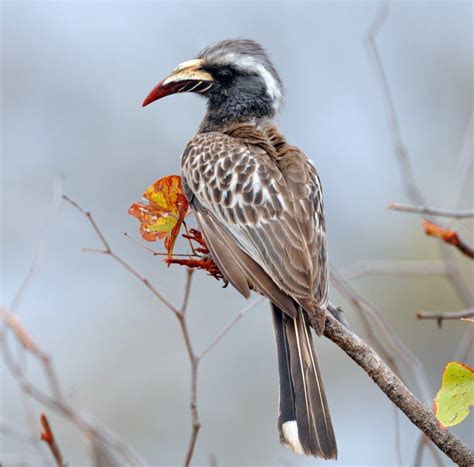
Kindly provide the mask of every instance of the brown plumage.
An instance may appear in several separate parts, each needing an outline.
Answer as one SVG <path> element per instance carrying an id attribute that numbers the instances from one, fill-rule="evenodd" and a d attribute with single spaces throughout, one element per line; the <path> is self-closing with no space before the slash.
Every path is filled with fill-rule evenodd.
<path id="1" fill-rule="evenodd" d="M 172 75 L 157 86 L 146 100 L 145 104 L 181 89 L 194 89 L 208 98 L 208 112 L 197 135 L 188 143 L 181 160 L 184 190 L 212 256 L 225 278 L 247 299 L 253 289 L 271 299 L 280 379 L 280 412 L 278 422 L 281 441 L 296 452 L 327 458 L 337 458 L 337 448 L 319 368 L 311 337 L 310 323 L 319 335 L 323 333 L 328 295 L 328 274 L 325 223 L 321 184 L 315 168 L 302 151 L 287 142 L 271 121 L 282 100 L 281 81 L 262 48 L 252 41 L 237 40 L 219 43 L 204 50 L 196 60 L 182 64 Z"/>
<path id="2" fill-rule="evenodd" d="M 200 133 L 190 141 L 182 157 L 182 170 L 185 186 L 206 239 L 213 235 L 226 245 L 230 254 L 215 259 L 224 270 L 230 269 L 235 263 L 244 264 L 243 253 L 259 266 L 250 280 L 244 266 L 234 271 L 227 279 L 248 298 L 248 287 L 240 285 L 249 281 L 251 286 L 271 298 L 284 294 L 290 297 L 308 313 L 318 333 L 322 333 L 324 325 L 324 312 L 327 302 L 326 240 L 320 183 L 314 167 L 302 152 L 295 147 L 288 144 L 272 125 L 235 124 L 224 128 L 218 132 Z M 275 303 L 292 316 L 296 315 L 294 303 L 286 306 L 275 299 Z M 271 278 L 268 288 L 260 289 L 263 280 L 264 272 Z M 232 245 L 239 246 L 237 251 Z"/>

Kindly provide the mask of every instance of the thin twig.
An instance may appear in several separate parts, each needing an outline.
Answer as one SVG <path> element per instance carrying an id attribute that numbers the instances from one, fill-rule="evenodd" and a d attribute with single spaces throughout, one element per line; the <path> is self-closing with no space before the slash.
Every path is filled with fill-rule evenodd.
<path id="1" fill-rule="evenodd" d="M 349 266 L 339 269 L 340 274 L 347 280 L 352 280 L 366 275 L 389 276 L 399 276 L 403 277 L 414 276 L 445 276 L 447 272 L 445 261 L 427 260 L 361 260 Z"/>
<path id="2" fill-rule="evenodd" d="M 184 466 L 187 467 L 190 465 L 201 426 L 199 415 L 197 400 L 197 388 L 198 368 L 199 360 L 196 356 L 192 343 L 189 330 L 186 319 L 186 312 L 188 307 L 194 269 L 188 268 L 184 295 L 183 304 L 177 316 L 190 363 L 191 373 L 190 406 L 192 425 L 192 430 L 189 444 L 185 455 Z"/>
<path id="3" fill-rule="evenodd" d="M 457 191 L 454 192 L 452 205 L 459 209 L 461 205 L 465 188 L 469 181 L 473 179 L 471 177 L 474 164 L 474 149 L 473 145 L 474 125 L 474 112 L 471 112 L 471 116 L 466 129 L 461 151 L 456 165 L 457 179 L 459 182 Z"/>
<path id="4" fill-rule="evenodd" d="M 62 198 L 84 215 L 92 226 L 104 248 L 102 249 L 90 249 L 84 250 L 91 252 L 109 255 L 119 263 L 140 281 L 171 311 L 176 315 L 178 315 L 179 311 L 156 287 L 152 285 L 150 281 L 146 277 L 141 274 L 119 255 L 114 252 L 90 212 L 81 207 L 78 203 L 74 201 L 65 194 Z"/>
<path id="5" fill-rule="evenodd" d="M 468 323 L 467 328 L 462 337 L 457 349 L 454 360 L 462 362 L 466 360 L 470 352 L 471 347 L 474 345 L 474 325 Z"/>
<path id="6" fill-rule="evenodd" d="M 167 257 L 170 255 L 166 252 L 159 252 L 154 250 L 146 245 L 142 244 L 138 239 L 131 235 L 126 232 L 124 232 L 124 236 L 129 239 L 131 240 L 139 246 L 155 256 L 163 256 Z M 188 253 L 177 253 L 173 252 L 173 257 L 199 257 L 199 255 L 198 254 Z"/>
<path id="7" fill-rule="evenodd" d="M 468 309 L 456 311 L 435 312 L 433 311 L 418 311 L 416 314 L 416 319 L 421 320 L 426 319 L 437 320 L 441 326 L 442 321 L 447 320 L 459 320 L 465 318 L 469 318 L 474 317 L 474 308 L 470 308 L 472 309 Z"/>
<path id="8" fill-rule="evenodd" d="M 428 438 L 423 434 L 420 440 L 418 441 L 417 446 L 415 451 L 415 455 L 413 463 L 413 467 L 420 467 L 422 464 L 423 455 L 425 446 L 429 443 L 429 438 Z"/>
<path id="9" fill-rule="evenodd" d="M 366 35 L 366 44 L 377 79 L 382 91 L 382 97 L 385 103 L 387 120 L 395 152 L 396 153 L 401 175 L 403 177 L 405 190 L 408 197 L 417 204 L 425 206 L 426 204 L 423 196 L 417 185 L 409 155 L 401 136 L 400 126 L 393 99 L 389 86 L 385 70 L 376 41 L 376 36 L 387 19 L 391 5 L 391 0 L 382 3 L 379 8 L 370 26 Z"/>
<path id="10" fill-rule="evenodd" d="M 185 229 L 186 233 L 186 237 L 189 243 L 193 256 L 198 256 L 195 249 L 193 244 L 190 238 L 190 233 L 187 226 L 186 222 L 183 219 L 183 225 Z"/>
<path id="11" fill-rule="evenodd" d="M 217 345 L 223 337 L 225 337 L 232 328 L 252 309 L 258 304 L 265 300 L 263 296 L 256 299 L 247 305 L 239 311 L 236 315 L 211 341 L 198 355 L 198 359 L 202 359 L 205 355 Z"/>
<path id="12" fill-rule="evenodd" d="M 41 414 L 40 418 L 40 422 L 42 427 L 41 438 L 48 446 L 56 463 L 56 467 L 66 467 L 66 463 L 65 465 L 62 454 L 51 429 L 50 424 L 45 414 Z"/>
<path id="13" fill-rule="evenodd" d="M 59 177 L 54 180 L 53 197 L 52 203 L 40 234 L 38 240 L 33 259 L 27 272 L 21 284 L 11 302 L 10 308 L 13 312 L 17 311 L 21 300 L 32 279 L 38 270 L 39 264 L 44 253 L 49 235 L 50 228 L 59 211 L 61 205 L 63 192 L 63 179 Z"/>
<path id="14" fill-rule="evenodd" d="M 28 444 L 36 445 L 39 441 L 37 436 L 33 436 L 19 428 L 7 420 L 2 418 L 0 421 L 0 432 L 2 435 L 10 437 L 18 441 Z"/>
<path id="15" fill-rule="evenodd" d="M 395 450 L 397 462 L 397 465 L 401 467 L 402 465 L 402 457 L 401 442 L 400 423 L 399 410 L 397 406 L 393 405 L 392 404 L 392 408 L 394 413 L 394 420 L 395 442 Z"/>
<path id="16" fill-rule="evenodd" d="M 87 211 L 74 201 L 65 194 L 63 194 L 63 199 L 74 207 L 85 215 L 88 219 L 100 240 L 106 250 L 110 252 L 111 249 L 107 241 L 101 231 L 98 227 L 94 219 L 89 211 Z"/>
<path id="17" fill-rule="evenodd" d="M 404 204 L 396 203 L 392 203 L 388 205 L 387 209 L 397 211 L 420 214 L 451 218 L 458 219 L 463 219 L 470 218 L 474 217 L 474 210 L 452 210 L 429 207 L 421 206 L 416 206 Z"/>

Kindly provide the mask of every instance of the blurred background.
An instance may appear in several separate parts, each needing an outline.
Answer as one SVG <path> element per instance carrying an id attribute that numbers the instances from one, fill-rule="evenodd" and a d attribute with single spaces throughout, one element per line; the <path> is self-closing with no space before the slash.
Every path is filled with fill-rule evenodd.
<path id="1" fill-rule="evenodd" d="M 385 210 L 389 201 L 407 202 L 390 138 L 382 96 L 362 40 L 378 8 L 379 2 L 195 2 L 2 2 L 1 32 L 2 120 L 2 303 L 9 304 L 29 267 L 51 204 L 54 180 L 62 175 L 67 194 L 92 212 L 114 249 L 146 276 L 175 303 L 181 304 L 186 270 L 177 266 L 170 268 L 122 235 L 126 232 L 137 236 L 137 222 L 126 211 L 155 179 L 179 172 L 179 156 L 204 115 L 205 101 L 193 95 L 172 96 L 142 110 L 141 103 L 151 88 L 179 63 L 191 58 L 207 44 L 228 37 L 250 37 L 264 44 L 286 84 L 286 105 L 277 123 L 289 141 L 301 147 L 317 165 L 324 185 L 331 262 L 341 270 L 361 260 L 439 260 L 438 241 L 424 236 L 417 216 Z M 82 247 L 101 247 L 87 220 L 66 204 L 51 223 L 46 248 L 38 271 L 21 302 L 18 316 L 43 349 L 51 355 L 63 385 L 74 406 L 85 410 L 129 442 L 152 465 L 181 465 L 190 437 L 189 367 L 178 324 L 170 312 L 110 257 L 81 252 Z M 377 40 L 418 182 L 433 206 L 452 208 L 461 179 L 457 164 L 472 116 L 473 94 L 473 2 L 395 2 Z M 328 462 L 301 457 L 280 446 L 277 431 L 277 373 L 269 304 L 263 303 L 246 316 L 200 364 L 198 397 L 202 426 L 193 463 L 205 466 L 213 455 L 219 465 L 314 465 Z M 326 339 L 318 339 L 317 345 L 339 447 L 339 465 L 392 465 L 397 463 L 393 407 L 377 387 L 342 351 Z M 434 398 L 445 362 L 452 360 L 467 324 L 450 320 L 439 330 L 434 321 L 415 321 L 416 310 L 457 310 L 465 307 L 445 277 L 366 277 L 351 282 L 384 316 L 402 340 L 423 361 Z M 203 273 L 196 274 L 188 313 L 193 343 L 201 350 L 245 304 L 244 299 Z M 47 411 L 69 466 L 89 465 L 88 451 L 80 433 L 68 422 Z M 18 387 L 1 361 L 1 417 L 23 427 L 28 427 Z M 402 464 L 412 464 L 418 431 L 400 414 Z M 37 452 L 28 446 L 2 436 L 1 450 L 5 465 Z M 356 332 L 364 333 L 354 311 L 333 289 L 330 300 L 345 307 L 347 318 Z M 467 442 L 473 442 L 473 415 L 453 430 Z M 467 259 L 454 252 L 465 280 L 472 286 L 473 270 Z M 473 241 L 470 220 L 455 224 L 467 241 Z M 459 207 L 472 208 L 472 176 Z M 407 384 L 420 395 L 409 368 L 400 365 Z M 44 383 L 36 365 L 29 365 L 30 374 L 39 385 Z M 425 452 L 424 466 L 434 462 Z"/>

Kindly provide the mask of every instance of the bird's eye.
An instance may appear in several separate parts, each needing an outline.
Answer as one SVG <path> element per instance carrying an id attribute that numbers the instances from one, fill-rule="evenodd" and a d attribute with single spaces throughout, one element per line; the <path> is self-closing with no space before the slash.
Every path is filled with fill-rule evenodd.
<path id="1" fill-rule="evenodd" d="M 234 72 L 231 68 L 227 67 L 223 67 L 218 69 L 214 71 L 214 76 L 216 80 L 222 83 L 226 83 L 230 82 L 233 78 L 234 76 Z"/>

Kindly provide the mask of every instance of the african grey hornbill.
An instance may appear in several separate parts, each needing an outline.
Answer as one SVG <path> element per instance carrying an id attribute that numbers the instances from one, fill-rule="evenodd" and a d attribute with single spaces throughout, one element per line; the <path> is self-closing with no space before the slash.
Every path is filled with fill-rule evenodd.
<path id="1" fill-rule="evenodd" d="M 182 92 L 195 92 L 207 98 L 207 112 L 198 132 L 188 144 L 181 159 L 184 190 L 212 256 L 225 278 L 247 299 L 253 289 L 269 298 L 272 304 L 280 382 L 280 409 L 278 424 L 281 441 L 298 453 L 336 459 L 337 448 L 319 368 L 310 333 L 310 322 L 319 335 L 323 333 L 328 295 L 328 275 L 325 225 L 321 184 L 316 169 L 300 149 L 289 144 L 276 128 L 273 120 L 282 103 L 283 91 L 281 80 L 263 48 L 255 41 L 238 39 L 219 42 L 204 49 L 197 58 L 180 64 L 170 75 L 156 86 L 144 101 L 144 106 L 164 96 Z"/>

